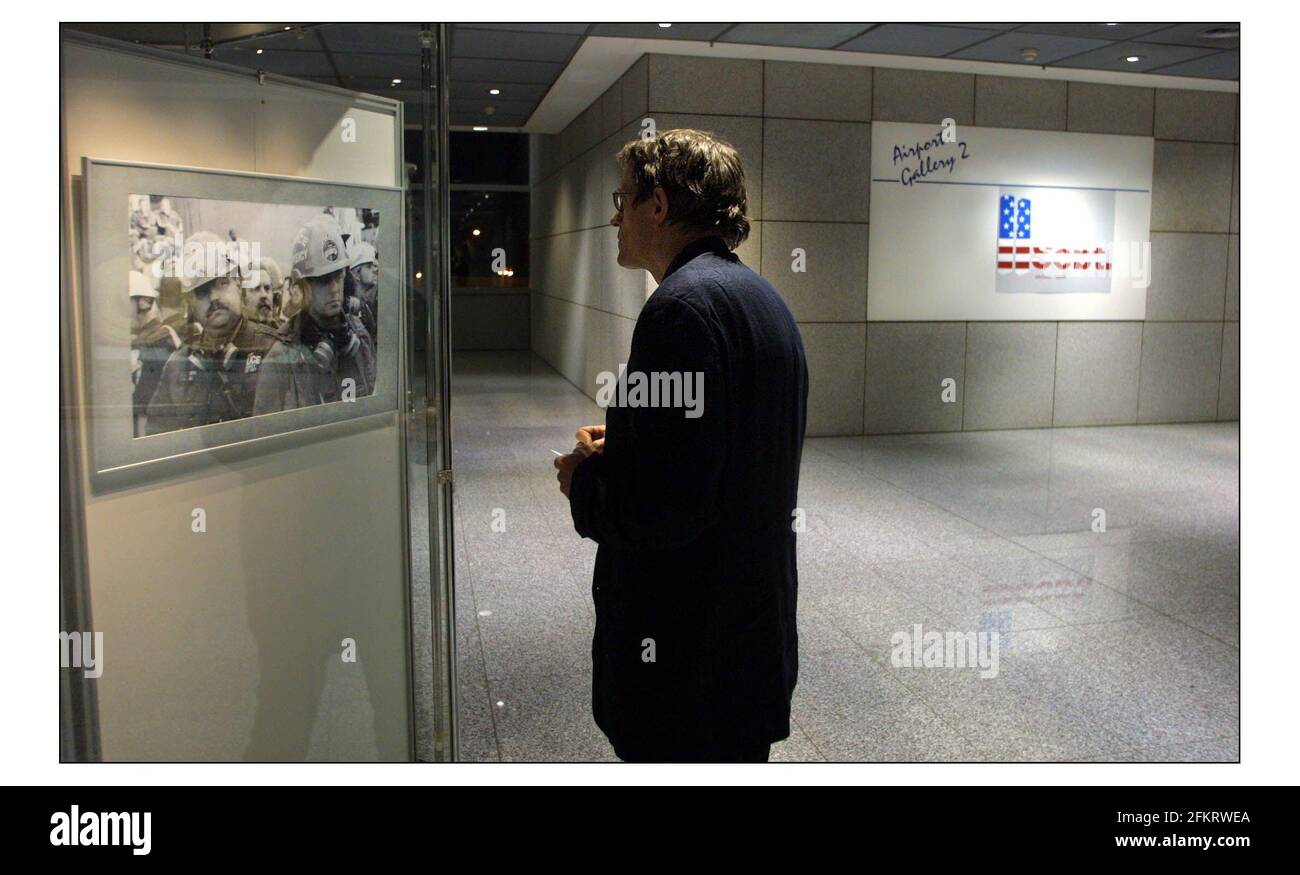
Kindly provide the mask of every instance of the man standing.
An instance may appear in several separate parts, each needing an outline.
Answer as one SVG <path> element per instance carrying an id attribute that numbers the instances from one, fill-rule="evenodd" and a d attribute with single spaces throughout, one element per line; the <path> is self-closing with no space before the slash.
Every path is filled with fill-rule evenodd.
<path id="1" fill-rule="evenodd" d="M 242 316 L 243 300 L 239 267 L 230 244 L 210 232 L 198 232 L 184 242 L 180 267 L 182 287 L 188 297 L 190 316 L 201 329 L 197 336 L 183 343 L 166 361 L 148 410 L 147 432 L 152 435 L 246 417 L 251 414 L 260 363 L 275 338 Z"/>
<path id="2" fill-rule="evenodd" d="M 140 437 L 146 434 L 147 409 L 159 383 L 166 361 L 182 344 L 181 338 L 173 328 L 163 323 L 158 304 L 159 292 L 142 272 L 132 270 L 128 275 L 128 291 L 133 307 L 131 358 L 133 394 L 134 437 Z"/>
<path id="3" fill-rule="evenodd" d="M 283 283 L 283 275 L 277 262 L 269 257 L 261 257 L 250 264 L 249 274 L 244 280 L 243 314 L 246 319 L 274 328 L 276 324 L 276 297 Z"/>
<path id="4" fill-rule="evenodd" d="M 659 284 L 636 320 L 629 359 L 605 425 L 584 427 L 573 453 L 554 461 L 576 530 L 599 544 L 594 577 L 593 708 L 595 719 L 622 759 L 630 761 L 766 761 L 771 743 L 786 738 L 797 668 L 795 515 L 808 383 L 804 351 L 796 323 L 777 291 L 730 252 L 748 236 L 743 170 L 736 150 L 705 132 L 678 129 L 627 144 L 618 155 L 623 177 L 614 198 L 620 266 L 648 270 Z M 647 401 L 626 389 L 647 380 L 665 389 Z M 694 388 L 694 405 L 678 405 L 673 382 Z"/>
<path id="5" fill-rule="evenodd" d="M 193 321 L 183 283 L 178 270 L 168 270 L 155 275 L 160 296 L 159 301 L 161 323 L 176 332 L 182 343 L 186 343 L 198 336 L 201 332 L 201 327 Z"/>
<path id="6" fill-rule="evenodd" d="M 371 244 L 363 241 L 354 241 L 352 247 L 352 256 L 349 268 L 359 310 L 358 315 L 373 340 L 377 343 L 377 318 L 378 270 L 376 250 Z"/>
<path id="7" fill-rule="evenodd" d="M 344 275 L 349 263 L 339 226 L 332 216 L 321 214 L 310 219 L 299 232 L 292 246 L 292 282 L 302 290 L 302 309 L 286 324 L 265 359 L 254 403 L 254 413 L 260 414 L 337 401 L 350 401 L 373 394 L 375 379 L 375 353 L 372 340 L 358 317 L 344 312 Z"/>

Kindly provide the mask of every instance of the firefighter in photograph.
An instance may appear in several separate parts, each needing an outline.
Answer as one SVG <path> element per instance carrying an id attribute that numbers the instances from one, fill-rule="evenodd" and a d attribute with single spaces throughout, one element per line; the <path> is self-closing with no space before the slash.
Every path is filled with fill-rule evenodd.
<path id="1" fill-rule="evenodd" d="M 352 280 L 352 285 L 358 304 L 358 315 L 373 340 L 377 340 L 378 268 L 376 250 L 371 244 L 363 241 L 357 241 L 353 243 L 349 269 Z"/>
<path id="2" fill-rule="evenodd" d="M 243 314 L 246 319 L 274 328 L 278 327 L 276 315 L 278 297 L 283 284 L 283 274 L 277 262 L 271 257 L 261 257 L 252 262 L 243 283 Z"/>
<path id="3" fill-rule="evenodd" d="M 332 216 L 321 214 L 310 219 L 299 232 L 292 247 L 292 279 L 301 294 L 301 310 L 285 325 L 266 357 L 257 389 L 253 412 L 260 414 L 337 401 L 349 401 L 373 394 L 375 379 L 375 352 L 372 339 L 359 318 L 345 311 L 344 289 L 348 258 L 339 226 Z"/>
<path id="4" fill-rule="evenodd" d="M 174 328 L 163 323 L 159 306 L 160 294 L 147 277 L 139 271 L 129 271 L 128 276 L 128 293 L 133 305 L 132 339 L 130 349 L 131 377 L 133 384 L 133 408 L 134 436 L 139 437 L 145 434 L 148 405 L 158 385 L 166 361 L 183 343 Z"/>
<path id="5" fill-rule="evenodd" d="M 147 432 L 151 435 L 242 418 L 252 414 L 260 366 L 277 337 L 272 330 L 244 318 L 240 268 L 229 243 L 209 232 L 199 232 L 186 240 L 181 265 L 181 280 L 191 318 L 202 330 L 196 337 L 184 343 L 168 358 L 148 410 Z"/>

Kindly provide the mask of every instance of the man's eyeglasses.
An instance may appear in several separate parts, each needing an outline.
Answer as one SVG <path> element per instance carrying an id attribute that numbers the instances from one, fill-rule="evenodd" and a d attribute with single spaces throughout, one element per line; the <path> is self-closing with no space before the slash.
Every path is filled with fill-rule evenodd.
<path id="1" fill-rule="evenodd" d="M 616 211 L 623 212 L 626 196 L 634 195 L 637 193 L 635 192 L 616 191 L 612 193 L 613 201 Z"/>

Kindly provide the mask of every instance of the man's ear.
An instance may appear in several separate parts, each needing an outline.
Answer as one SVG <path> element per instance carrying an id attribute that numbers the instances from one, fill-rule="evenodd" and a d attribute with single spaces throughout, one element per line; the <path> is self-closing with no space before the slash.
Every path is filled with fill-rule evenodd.
<path id="1" fill-rule="evenodd" d="M 654 212 L 654 216 L 656 224 L 665 224 L 668 218 L 669 204 L 667 195 L 662 187 L 656 187 L 653 192 L 653 196 L 655 207 Z"/>

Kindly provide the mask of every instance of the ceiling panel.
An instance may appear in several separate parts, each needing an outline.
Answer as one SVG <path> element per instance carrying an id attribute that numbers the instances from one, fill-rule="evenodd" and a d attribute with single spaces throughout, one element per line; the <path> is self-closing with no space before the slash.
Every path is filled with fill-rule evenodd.
<path id="1" fill-rule="evenodd" d="M 281 29 L 243 39 L 231 46 L 219 45 L 216 51 L 219 58 L 232 47 L 243 49 L 263 48 L 267 51 L 276 50 L 289 50 L 320 51 L 320 44 L 315 32 L 322 27 L 315 25 L 304 25 L 287 30 Z M 198 25 L 191 25 L 191 35 L 198 31 Z"/>
<path id="2" fill-rule="evenodd" d="M 495 98 L 462 98 L 452 97 L 452 107 L 464 111 L 471 111 L 482 120 L 476 123 L 489 123 L 493 116 L 502 115 L 515 115 L 521 113 L 527 114 L 532 112 L 533 102 L 527 101 L 501 101 Z M 490 108 L 493 112 L 485 112 Z"/>
<path id="3" fill-rule="evenodd" d="M 859 52 L 916 55 L 935 57 L 940 56 L 988 38 L 992 35 L 991 31 L 962 27 L 948 27 L 933 25 L 896 24 L 884 24 L 840 46 L 842 50 Z"/>
<path id="4" fill-rule="evenodd" d="M 450 113 L 450 124 L 454 126 L 485 126 L 493 128 L 508 127 L 522 127 L 526 122 L 531 109 L 526 112 L 518 113 L 501 113 L 492 117 L 491 120 L 486 120 L 479 114 L 472 110 L 467 110 L 452 106 Z"/>
<path id="5" fill-rule="evenodd" d="M 241 42 L 215 47 L 214 58 L 220 62 L 271 70 L 269 64 L 274 57 L 317 55 L 323 57 L 320 47 L 313 36 L 307 43 L 286 42 L 277 47 L 263 47 L 267 44 L 260 42 Z M 191 56 L 200 56 L 199 51 L 191 51 Z M 258 54 L 258 48 L 262 48 L 262 54 Z"/>
<path id="6" fill-rule="evenodd" d="M 506 84 L 490 81 L 477 81 L 451 80 L 450 91 L 452 98 L 495 98 L 504 100 L 531 101 L 535 103 L 543 98 L 549 89 L 549 85 L 516 83 Z M 501 95 L 489 95 L 489 89 L 500 89 Z"/>
<path id="7" fill-rule="evenodd" d="M 459 26 L 453 30 L 451 42 L 451 58 L 495 58 L 562 63 L 568 59 L 580 40 L 580 36 L 569 34 L 535 33 L 520 33 L 511 31 L 475 30 Z"/>
<path id="8" fill-rule="evenodd" d="M 361 91 L 378 96 L 401 100 L 420 99 L 420 80 L 418 76 L 408 78 L 402 78 L 399 85 L 393 86 L 391 78 L 361 77 L 346 77 L 344 88 Z M 331 77 L 327 84 L 338 86 L 338 81 Z"/>
<path id="9" fill-rule="evenodd" d="M 475 124 L 470 119 L 462 114 L 453 113 L 449 113 L 449 126 L 460 128 L 470 127 Z M 490 128 L 499 132 L 503 129 L 524 128 L 526 121 L 513 120 L 499 122 Z"/>
<path id="10" fill-rule="evenodd" d="M 1239 30 L 1239 22 L 1222 22 L 1220 23 L 1192 23 L 1176 24 L 1143 36 L 1142 42 L 1166 43 L 1220 49 L 1239 48 L 1239 36 L 1228 38 L 1209 38 L 1204 36 L 1205 32 L 1214 29 L 1228 29 Z"/>
<path id="11" fill-rule="evenodd" d="M 502 116 L 489 123 L 485 123 L 470 113 L 463 112 L 453 109 L 449 114 L 450 124 L 457 127 L 480 126 L 493 130 L 500 130 L 504 128 L 523 128 L 527 121 L 527 115 L 523 114 L 510 116 Z"/>
<path id="12" fill-rule="evenodd" d="M 102 36 L 126 41 L 147 43 L 153 45 L 168 45 L 183 44 L 186 40 L 185 24 L 179 23 L 83 23 L 67 22 L 63 26 L 73 30 L 96 33 Z M 192 33 L 198 34 L 198 27 L 191 24 L 190 29 Z"/>
<path id="13" fill-rule="evenodd" d="M 385 54 L 403 54 L 418 55 L 420 48 L 418 40 L 419 26 L 414 24 L 336 24 L 321 26 L 321 30 L 331 51 Z"/>
<path id="14" fill-rule="evenodd" d="M 1120 40 L 1130 40 L 1166 26 L 1160 23 L 1116 23 L 1112 26 L 1102 22 L 1079 23 L 1057 22 L 1029 23 L 1018 28 L 1023 32 L 1115 41 Z"/>
<path id="15" fill-rule="evenodd" d="M 1103 40 L 1013 31 L 960 51 L 952 53 L 949 57 L 961 59 L 1025 64 L 1029 63 L 1040 66 L 1052 64 L 1059 60 L 1095 49 L 1103 48 L 1110 44 Z M 1022 50 L 1030 47 L 1038 49 L 1037 59 L 1029 62 L 1023 61 Z"/>
<path id="16" fill-rule="evenodd" d="M 218 59 L 228 63 L 244 65 L 287 76 L 305 76 L 328 77 L 331 84 L 338 85 L 334 69 L 329 60 L 317 45 L 314 51 L 306 50 L 275 50 L 269 49 L 260 55 L 246 47 L 236 49 L 230 47 L 218 52 Z"/>
<path id="17" fill-rule="evenodd" d="M 1136 42 L 1125 42 L 1115 44 L 1063 60 L 1057 66 L 1063 67 L 1096 69 L 1133 72 L 1142 72 L 1208 55 L 1212 50 L 1193 47 Z M 1124 59 L 1129 56 L 1136 56 L 1141 60 L 1131 63 Z"/>
<path id="18" fill-rule="evenodd" d="M 956 27 L 969 29 L 1003 31 L 1014 30 L 1023 23 L 993 23 L 971 22 L 946 23 L 938 22 L 930 22 L 927 24 L 932 24 L 936 26 L 951 27 Z"/>
<path id="19" fill-rule="evenodd" d="M 1189 76 L 1229 80 L 1239 80 L 1239 51 L 1232 50 L 1216 53 L 1166 67 L 1158 68 L 1154 71 L 1161 75 Z"/>
<path id="20" fill-rule="evenodd" d="M 186 45 L 187 37 L 190 44 L 197 46 L 204 35 L 202 23 L 95 22 L 82 24 L 68 23 L 63 26 L 76 30 L 94 33 L 111 38 L 157 46 L 176 47 Z M 286 27 L 293 28 L 300 25 L 286 23 L 221 23 L 209 24 L 209 36 L 217 45 L 233 39 L 245 39 L 254 35 L 283 33 Z"/>
<path id="21" fill-rule="evenodd" d="M 670 28 L 660 28 L 657 23 L 640 23 L 625 22 L 597 24 L 591 30 L 591 35 L 639 38 L 693 40 L 710 41 L 716 39 L 729 25 L 724 23 L 674 22 Z"/>
<path id="22" fill-rule="evenodd" d="M 404 114 L 408 116 L 414 111 L 420 107 L 423 96 L 417 80 L 410 88 L 405 82 L 400 87 L 388 89 L 378 89 L 369 93 L 377 93 L 384 96 L 402 100 L 404 104 Z M 404 120 L 409 123 L 409 118 Z"/>
<path id="23" fill-rule="evenodd" d="M 467 22 L 456 25 L 460 27 L 485 30 L 501 30 L 537 33 L 575 34 L 580 35 L 585 34 L 590 25 L 586 23 L 559 23 L 555 22 L 543 23 L 476 23 Z"/>
<path id="24" fill-rule="evenodd" d="M 742 23 L 735 25 L 718 38 L 718 42 L 830 49 L 860 34 L 872 25 L 867 23 Z"/>
<path id="25" fill-rule="evenodd" d="M 563 65 L 554 63 L 481 59 L 451 58 L 449 66 L 449 71 L 452 81 L 461 80 L 471 81 L 492 80 L 503 82 L 531 83 L 548 85 L 553 82 L 562 69 Z"/>
<path id="26" fill-rule="evenodd" d="M 332 49 L 331 54 L 341 74 L 347 79 L 368 77 L 374 79 L 388 79 L 397 78 L 418 81 L 421 74 L 420 55 L 413 53 L 402 55 L 350 52 L 342 52 Z"/>

